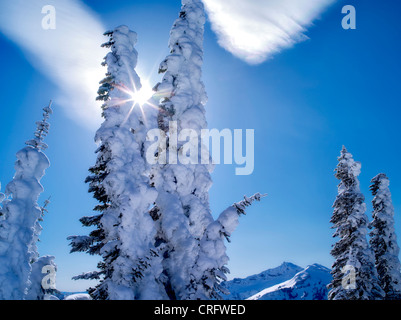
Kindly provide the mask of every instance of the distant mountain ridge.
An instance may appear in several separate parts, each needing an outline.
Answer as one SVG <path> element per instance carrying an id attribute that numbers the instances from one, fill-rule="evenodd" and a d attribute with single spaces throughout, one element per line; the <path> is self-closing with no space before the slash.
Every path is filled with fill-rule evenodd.
<path id="1" fill-rule="evenodd" d="M 275 285 L 290 279 L 294 276 L 299 272 L 303 270 L 303 268 L 289 262 L 285 262 L 276 268 L 268 269 L 258 274 L 249 276 L 245 278 L 235 278 L 232 280 L 223 282 L 222 286 L 227 289 L 230 293 L 225 299 L 230 300 L 242 300 L 246 299 L 255 294 L 267 288 Z"/>
<path id="2" fill-rule="evenodd" d="M 231 300 L 322 300 L 327 299 L 327 290 L 326 286 L 330 283 L 331 279 L 330 269 L 318 264 L 313 264 L 308 266 L 304 269 L 299 266 L 288 262 L 285 262 L 278 267 L 266 270 L 258 274 L 243 278 L 237 278 L 222 283 L 222 286 L 231 293 L 224 299 Z"/>

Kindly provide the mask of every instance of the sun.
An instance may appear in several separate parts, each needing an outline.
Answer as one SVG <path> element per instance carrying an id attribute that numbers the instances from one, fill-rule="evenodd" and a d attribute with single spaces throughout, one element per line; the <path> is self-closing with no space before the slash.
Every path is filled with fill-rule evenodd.
<path id="1" fill-rule="evenodd" d="M 134 102 L 134 103 L 140 105 L 138 106 L 142 106 L 149 102 L 147 101 L 153 96 L 154 92 L 148 82 L 146 82 L 146 81 L 142 83 L 142 87 L 137 91 L 131 94 L 132 99 Z"/>
<path id="2" fill-rule="evenodd" d="M 123 122 L 124 125 L 129 118 L 135 108 L 138 107 L 142 113 L 143 119 L 146 123 L 146 110 L 148 106 L 157 110 L 160 108 L 155 104 L 153 99 L 151 99 L 155 93 L 147 80 L 142 80 L 141 82 L 142 84 L 140 89 L 136 91 L 132 91 L 123 86 L 117 86 L 121 91 L 128 95 L 129 98 L 125 100 L 121 100 L 119 104 L 124 104 L 129 102 L 131 103 L 131 107 Z M 135 84 L 131 85 L 135 88 Z M 146 104 L 146 109 L 145 107 Z"/>

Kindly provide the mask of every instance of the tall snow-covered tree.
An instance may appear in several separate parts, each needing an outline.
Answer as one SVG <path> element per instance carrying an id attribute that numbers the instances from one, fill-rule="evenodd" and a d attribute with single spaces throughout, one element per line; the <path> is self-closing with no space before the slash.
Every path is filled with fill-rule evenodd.
<path id="1" fill-rule="evenodd" d="M 204 299 L 219 298 L 219 281 L 225 278 L 227 259 L 223 236 L 232 232 L 238 218 L 238 211 L 232 207 L 226 211 L 215 221 L 212 216 L 209 204 L 209 190 L 212 184 L 210 173 L 214 170 L 211 162 L 203 163 L 205 149 L 197 138 L 201 137 L 201 130 L 207 128 L 205 109 L 207 98 L 204 85 L 201 79 L 203 59 L 203 42 L 205 18 L 205 11 L 201 0 L 183 0 L 179 17 L 174 23 L 170 33 L 169 45 L 170 53 L 160 65 L 159 72 L 163 74 L 162 80 L 154 87 L 155 95 L 159 100 L 158 128 L 165 132 L 167 137 L 166 150 L 159 150 L 156 157 L 165 159 L 167 163 L 160 163 L 152 172 L 152 181 L 159 193 L 151 213 L 158 226 L 158 244 L 163 247 L 163 273 L 161 278 L 170 299 Z M 257 194 L 250 202 L 260 198 Z M 192 145 L 188 154 L 188 144 Z M 237 209 L 245 205 L 241 202 Z"/>
<path id="2" fill-rule="evenodd" d="M 377 273 L 374 262 L 374 256 L 366 238 L 368 230 L 368 220 L 366 214 L 366 205 L 364 202 L 365 198 L 361 192 L 358 177 L 361 170 L 361 164 L 355 161 L 350 153 L 343 147 L 339 158 L 339 162 L 335 170 L 335 177 L 341 181 L 338 187 L 338 194 L 333 205 L 334 211 L 330 222 L 332 223 L 335 230 L 333 237 L 339 237 L 340 239 L 333 246 L 331 253 L 335 260 L 333 264 L 331 273 L 333 277 L 332 282 L 327 286 L 330 290 L 328 294 L 328 300 L 374 300 L 383 298 L 384 293 L 380 286 Z"/>
<path id="3" fill-rule="evenodd" d="M 400 271 L 401 267 L 400 262 L 398 257 L 399 253 L 399 247 L 397 243 L 397 237 L 395 233 L 394 210 L 391 195 L 389 188 L 390 183 L 388 178 L 384 173 L 380 173 L 372 179 L 370 189 L 374 197 L 372 201 L 373 207 L 373 211 L 372 215 L 373 219 L 369 226 L 372 229 L 370 233 L 370 244 L 375 256 L 376 266 L 381 286 L 385 293 L 385 299 L 401 299 L 401 275 Z"/>
<path id="4" fill-rule="evenodd" d="M 100 83 L 98 100 L 105 102 L 102 104 L 104 121 L 96 134 L 95 140 L 98 144 L 96 164 L 89 170 L 91 174 L 86 180 L 94 197 L 99 203 L 94 209 L 98 214 L 80 219 L 83 225 L 96 228 L 87 236 L 70 236 L 72 251 L 80 251 L 100 255 L 102 260 L 98 265 L 99 271 L 90 272 L 74 278 L 76 279 L 100 279 L 100 283 L 94 288 L 89 289 L 91 296 L 95 299 L 128 300 L 141 299 L 159 299 L 166 298 L 163 287 L 159 280 L 162 269 L 158 250 L 155 246 L 156 230 L 155 224 L 148 210 L 156 200 L 157 193 L 150 183 L 144 155 L 146 136 L 148 129 L 141 109 L 135 105 L 132 96 L 141 86 L 140 80 L 135 70 L 137 62 L 137 53 L 135 46 L 138 36 L 126 26 L 121 26 L 104 34 L 110 38 L 103 46 L 111 49 L 104 59 L 103 65 L 107 67 L 106 77 Z"/>
<path id="5" fill-rule="evenodd" d="M 41 229 L 39 223 L 42 213 L 41 209 L 37 202 L 40 194 L 44 191 L 40 181 L 50 164 L 48 159 L 42 151 L 48 147 L 43 141 L 49 130 L 48 118 L 52 112 L 51 103 L 45 108 L 42 121 L 36 123 L 37 127 L 34 139 L 27 141 L 27 146 L 16 153 L 17 160 L 14 167 L 16 171 L 12 181 L 6 187 L 5 191 L 6 199 L 2 202 L 0 228 L 0 300 L 20 300 L 25 298 L 30 282 L 31 264 L 35 262 L 38 258 L 36 243 L 38 235 Z"/>
<path id="6" fill-rule="evenodd" d="M 153 175 L 153 181 L 158 191 L 158 197 L 156 201 L 156 218 L 160 226 L 159 233 L 160 243 L 166 244 L 163 263 L 163 273 L 168 294 L 171 299 L 191 299 L 196 295 L 197 287 L 197 275 L 193 272 L 199 252 L 199 244 L 207 227 L 213 220 L 209 206 L 209 198 L 208 191 L 212 184 L 210 174 L 212 166 L 201 164 L 200 158 L 201 152 L 199 144 L 195 143 L 198 154 L 195 158 L 193 163 L 184 164 L 177 160 L 178 155 L 183 152 L 184 141 L 177 141 L 177 136 L 183 129 L 192 131 L 198 137 L 202 136 L 200 130 L 207 127 L 204 108 L 207 98 L 203 84 L 201 80 L 203 57 L 203 38 L 205 18 L 204 6 L 200 0 L 183 0 L 179 17 L 174 23 L 170 33 L 169 47 L 171 52 L 160 65 L 159 72 L 164 74 L 161 82 L 155 86 L 156 95 L 160 100 L 158 120 L 159 128 L 168 134 L 167 164 L 162 164 Z"/>

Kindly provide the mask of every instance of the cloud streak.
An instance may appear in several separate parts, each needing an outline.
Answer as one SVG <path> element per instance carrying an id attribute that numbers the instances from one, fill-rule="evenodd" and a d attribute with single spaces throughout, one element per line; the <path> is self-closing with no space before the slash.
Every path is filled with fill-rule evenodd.
<path id="1" fill-rule="evenodd" d="M 283 50 L 291 47 L 295 44 L 309 38 L 304 34 L 312 23 L 334 0 L 220 0 L 203 0 L 213 29 L 217 34 L 219 44 L 234 55 L 242 59 L 250 64 L 257 64 L 261 63 L 275 54 Z"/>
<path id="2" fill-rule="evenodd" d="M 49 91 L 49 99 L 54 98 L 55 103 L 64 107 L 67 115 L 86 127 L 93 129 L 101 122 L 100 105 L 95 100 L 99 82 L 104 76 L 105 70 L 99 65 L 107 52 L 99 46 L 105 40 L 102 35 L 105 30 L 100 21 L 93 12 L 78 0 L 2 0 L 0 4 L 0 31 L 22 48 L 32 65 L 56 84 L 60 90 L 58 97 Z M 46 5 L 53 5 L 56 10 L 56 30 L 46 30 L 42 28 L 42 20 L 45 16 L 42 12 L 42 8 Z"/>

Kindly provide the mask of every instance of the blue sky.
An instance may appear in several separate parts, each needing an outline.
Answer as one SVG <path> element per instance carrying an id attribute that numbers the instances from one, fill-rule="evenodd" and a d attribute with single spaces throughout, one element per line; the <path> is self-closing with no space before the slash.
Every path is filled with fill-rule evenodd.
<path id="1" fill-rule="evenodd" d="M 235 165 L 218 165 L 212 175 L 214 183 L 210 191 L 211 208 L 215 216 L 232 203 L 256 192 L 268 193 L 268 197 L 253 205 L 243 217 L 228 246 L 232 278 L 246 276 L 289 261 L 302 266 L 318 262 L 330 268 L 332 259 L 329 253 L 333 240 L 329 222 L 338 184 L 333 174 L 342 145 L 346 146 L 356 160 L 362 162 L 361 187 L 366 197 L 369 218 L 371 214 L 370 178 L 383 171 L 389 176 L 395 209 L 396 231 L 401 238 L 401 191 L 399 105 L 401 64 L 400 47 L 401 26 L 399 22 L 400 4 L 387 0 L 380 2 L 368 1 L 337 1 L 328 7 L 305 33 L 308 39 L 282 51 L 260 64 L 251 65 L 219 45 L 217 36 L 208 20 L 205 33 L 203 78 L 209 98 L 206 108 L 209 128 L 255 129 L 255 170 L 251 176 L 235 176 Z M 96 126 L 79 119 L 79 113 L 72 113 L 61 100 L 76 95 L 73 90 L 61 93 L 60 84 L 50 76 L 51 72 L 36 62 L 33 54 L 6 32 L 0 34 L 2 73 L 0 83 L 3 92 L 0 110 L 0 132 L 2 139 L 0 150 L 0 180 L 3 188 L 12 179 L 15 154 L 33 134 L 36 120 L 40 119 L 43 107 L 53 98 L 54 114 L 51 119 L 51 130 L 47 140 L 49 147 L 46 153 L 52 163 L 41 183 L 45 189 L 41 201 L 51 196 L 50 212 L 45 216 L 39 249 L 41 255 L 54 255 L 58 264 L 57 287 L 64 291 L 82 290 L 88 286 L 86 281 L 73 282 L 70 277 L 94 268 L 99 258 L 78 253 L 70 254 L 66 236 L 87 233 L 77 219 L 90 214 L 95 203 L 84 182 L 89 167 L 94 163 L 96 146 L 93 141 Z M 180 1 L 147 0 L 113 1 L 87 0 L 83 1 L 106 30 L 124 23 L 138 33 L 139 74 L 153 84 L 161 79 L 155 69 L 168 52 L 167 44 L 170 28 L 180 9 Z M 357 30 L 343 30 L 341 8 L 347 4 L 355 5 L 357 15 Z M 17 22 L 24 28 L 29 22 L 22 20 Z M 46 1 L 56 7 L 58 1 Z"/>

